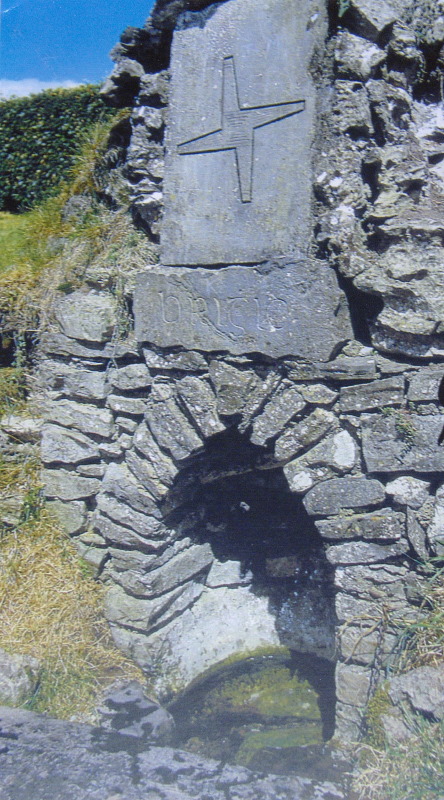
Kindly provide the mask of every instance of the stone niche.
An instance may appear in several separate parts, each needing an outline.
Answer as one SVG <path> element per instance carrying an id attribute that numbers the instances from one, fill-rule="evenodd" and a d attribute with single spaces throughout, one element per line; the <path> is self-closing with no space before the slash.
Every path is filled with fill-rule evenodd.
<path id="1" fill-rule="evenodd" d="M 388 175 L 390 150 L 402 161 L 406 117 L 389 115 L 394 95 L 407 104 L 412 63 L 420 64 L 419 49 L 392 61 L 407 23 L 389 10 L 354 0 L 332 47 L 324 48 L 328 32 L 327 3 L 315 0 L 232 0 L 177 16 L 171 50 L 171 93 L 168 107 L 166 71 L 141 75 L 126 169 L 133 191 L 133 209 L 154 239 L 160 234 L 162 259 L 139 274 L 133 293 L 134 331 L 119 341 L 116 299 L 104 290 L 80 290 L 55 302 L 56 329 L 43 338 L 40 376 L 49 396 L 42 445 L 47 496 L 84 556 L 108 585 L 106 611 L 115 641 L 140 664 L 160 695 L 167 698 L 224 659 L 283 647 L 330 661 L 336 682 L 336 734 L 343 739 L 360 739 L 366 706 L 395 651 L 399 624 L 417 617 L 423 578 L 420 562 L 443 551 L 444 451 L 437 444 L 443 423 L 437 400 L 442 371 L 438 328 L 430 341 L 409 331 L 391 332 L 402 295 L 406 304 L 417 283 L 416 320 L 431 277 L 395 275 L 393 263 L 385 285 L 377 263 L 388 263 L 395 221 L 381 222 L 378 180 Z M 378 70 L 387 59 L 406 80 L 402 90 Z M 158 217 L 165 156 L 164 217 Z M 364 217 L 374 226 L 367 242 L 361 222 Z M 384 244 L 378 249 L 373 233 L 379 223 Z M 128 45 L 114 79 L 126 69 Z M 159 142 L 162 119 L 167 121 L 165 142 Z M 416 118 L 425 137 L 424 109 Z M 434 253 L 443 247 L 432 230 Z M 318 109 L 328 96 L 328 116 Z M 388 287 L 384 311 L 378 299 Z M 409 282 L 408 293 L 398 283 Z"/>

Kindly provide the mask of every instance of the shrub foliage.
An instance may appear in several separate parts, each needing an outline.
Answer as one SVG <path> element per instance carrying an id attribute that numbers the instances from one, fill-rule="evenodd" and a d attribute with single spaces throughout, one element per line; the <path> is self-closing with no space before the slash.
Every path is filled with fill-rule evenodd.
<path id="1" fill-rule="evenodd" d="M 79 147 L 79 138 L 87 127 L 98 121 L 115 115 L 115 111 L 106 107 L 100 96 L 98 86 L 89 85 L 67 90 L 63 89 L 48 90 L 34 96 L 0 101 L 0 209 L 16 212 L 26 210 L 53 194 L 62 181 L 67 178 Z"/>

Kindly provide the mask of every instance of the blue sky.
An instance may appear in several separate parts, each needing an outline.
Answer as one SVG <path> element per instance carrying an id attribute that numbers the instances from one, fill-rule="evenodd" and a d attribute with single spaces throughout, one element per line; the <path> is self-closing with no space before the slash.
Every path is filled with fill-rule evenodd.
<path id="1" fill-rule="evenodd" d="M 15 94 L 24 94 L 29 86 L 35 91 L 48 85 L 71 85 L 88 82 L 100 83 L 113 68 L 108 56 L 109 51 L 119 37 L 123 29 L 129 25 L 141 27 L 149 15 L 153 2 L 149 0 L 0 0 L 0 95 L 7 96 L 15 86 Z"/>

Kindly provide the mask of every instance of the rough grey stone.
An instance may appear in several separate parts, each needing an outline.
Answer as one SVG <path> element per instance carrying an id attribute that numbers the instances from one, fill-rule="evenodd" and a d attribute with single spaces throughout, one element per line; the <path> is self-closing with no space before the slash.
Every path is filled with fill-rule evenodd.
<path id="1" fill-rule="evenodd" d="M 306 587 L 301 591 L 296 592 L 285 601 L 277 617 L 276 624 L 280 637 L 280 643 L 297 652 L 314 654 L 319 657 L 331 660 L 335 658 L 335 621 L 331 598 L 321 591 L 319 586 L 315 587 Z"/>
<path id="2" fill-rule="evenodd" d="M 145 399 L 129 397 L 113 394 L 107 396 L 107 404 L 115 414 L 124 414 L 136 416 L 141 416 L 146 412 L 147 402 Z"/>
<path id="3" fill-rule="evenodd" d="M 66 428 L 74 428 L 85 434 L 91 434 L 106 439 L 112 437 L 114 431 L 113 418 L 111 414 L 108 410 L 85 404 L 80 404 L 67 400 L 60 400 L 54 402 L 48 403 L 45 408 L 45 417 L 48 422 L 55 423 Z"/>
<path id="4" fill-rule="evenodd" d="M 410 476 L 402 476 L 386 483 L 386 491 L 389 496 L 392 496 L 395 502 L 401 505 L 405 505 L 413 509 L 418 509 L 424 504 L 429 497 L 430 483 L 426 481 Z"/>
<path id="5" fill-rule="evenodd" d="M 376 363 L 374 357 L 354 357 L 340 356 L 327 364 L 318 365 L 320 374 L 327 378 L 331 378 L 337 381 L 366 380 L 373 380 L 376 376 Z"/>
<path id="6" fill-rule="evenodd" d="M 173 560 L 177 555 L 190 547 L 192 541 L 188 538 L 181 539 L 174 542 L 165 538 L 164 548 L 150 554 L 136 550 L 124 550 L 117 547 L 109 547 L 108 549 L 111 559 L 105 568 L 106 575 L 121 586 L 126 592 L 139 597 L 150 595 L 150 588 L 147 589 L 146 578 L 147 573 L 164 565 Z"/>
<path id="7" fill-rule="evenodd" d="M 199 583 L 191 582 L 176 588 L 156 599 L 136 598 L 129 595 L 119 586 L 114 586 L 108 590 L 105 600 L 105 613 L 108 620 L 112 623 L 131 628 L 147 633 L 154 627 L 158 628 L 164 625 L 190 607 L 202 593 L 204 585 Z"/>
<path id="8" fill-rule="evenodd" d="M 150 374 L 146 366 L 142 364 L 131 364 L 124 367 L 112 370 L 108 372 L 108 379 L 111 386 L 118 391 L 130 391 L 144 389 L 148 387 L 152 381 Z"/>
<path id="9" fill-rule="evenodd" d="M 250 370 L 239 369 L 222 361 L 214 360 L 210 362 L 209 371 L 211 380 L 215 388 L 217 397 L 217 405 L 218 413 L 223 416 L 229 416 L 242 413 L 249 398 L 261 385 L 261 381 L 254 371 Z"/>
<path id="10" fill-rule="evenodd" d="M 145 553 L 151 553 L 163 548 L 163 543 L 157 539 L 149 539 L 149 530 L 146 537 L 139 534 L 127 527 L 116 523 L 103 514 L 96 514 L 94 521 L 94 530 L 99 532 L 105 539 L 107 543 L 109 542 L 118 547 L 131 548 L 135 548 Z"/>
<path id="11" fill-rule="evenodd" d="M 214 7 L 216 13 L 205 16 L 205 25 L 199 14 L 188 17 L 174 34 L 172 53 L 171 110 L 168 130 L 165 184 L 165 213 L 162 231 L 162 262 L 168 264 L 226 264 L 258 262 L 272 254 L 288 254 L 295 246 L 304 252 L 310 236 L 310 163 L 315 95 L 309 69 L 315 42 L 322 41 L 326 31 L 325 11 L 318 8 L 316 19 L 312 17 L 309 2 L 300 3 L 297 14 L 289 14 L 286 0 L 265 0 L 259 8 L 255 0 L 247 0 L 240 5 L 229 3 Z M 269 50 L 269 39 L 279 39 L 280 47 Z M 235 240 L 231 234 L 235 226 L 237 233 Z"/>
<path id="12" fill-rule="evenodd" d="M 423 560 L 428 560 L 430 554 L 427 544 L 427 540 L 426 531 L 424 527 L 420 522 L 418 518 L 418 514 L 409 507 L 407 510 L 407 537 L 416 554 Z"/>
<path id="13" fill-rule="evenodd" d="M 444 470 L 444 450 L 438 446 L 438 439 L 443 426 L 443 416 L 425 416 L 396 412 L 392 415 L 363 415 L 362 420 L 362 438 L 364 459 L 368 470 L 372 472 L 391 472 L 409 471 L 415 473 L 440 472 Z"/>
<path id="14" fill-rule="evenodd" d="M 291 491 L 298 493 L 304 492 L 311 488 L 314 484 L 334 478 L 338 473 L 343 474 L 352 470 L 358 460 L 358 448 L 352 436 L 346 431 L 342 430 L 329 436 L 310 449 L 303 455 L 287 463 L 283 470 Z"/>
<path id="15" fill-rule="evenodd" d="M 337 783 L 317 781 L 305 778 L 258 774 L 237 766 L 226 767 L 221 763 L 167 747 L 150 746 L 130 747 L 131 737 L 106 728 L 58 720 L 19 709 L 2 708 L 0 712 L 0 724 L 3 746 L 0 755 L 0 766 L 2 777 L 2 800 L 47 800 L 109 800 L 123 797 L 127 800 L 187 800 L 206 797 L 210 800 L 260 800 L 323 800 L 345 800 L 346 794 Z M 137 707 L 144 713 L 145 707 L 134 704 L 132 718 Z M 154 730 L 160 729 L 160 720 L 156 716 Z"/>
<path id="16" fill-rule="evenodd" d="M 160 520 L 161 515 L 155 503 L 153 505 L 151 515 L 148 515 L 147 508 L 144 513 L 136 511 L 125 503 L 117 499 L 111 495 L 101 493 L 97 497 L 97 507 L 106 515 L 116 522 L 122 524 L 143 535 L 152 538 L 160 538 L 165 536 L 166 530 L 164 525 Z"/>
<path id="17" fill-rule="evenodd" d="M 203 442 L 179 408 L 175 399 L 171 387 L 165 384 L 153 384 L 151 395 L 148 400 L 145 418 L 152 433 L 159 446 L 167 451 L 176 460 L 180 461 L 202 448 Z"/>
<path id="18" fill-rule="evenodd" d="M 47 390 L 54 390 L 75 399 L 91 401 L 100 401 L 104 400 L 107 394 L 106 377 L 104 372 L 97 372 L 84 368 L 53 361 L 46 360 L 41 363 L 40 372 L 41 379 Z"/>
<path id="19" fill-rule="evenodd" d="M 92 463 L 90 464 L 81 464 L 77 465 L 76 471 L 79 475 L 84 476 L 90 478 L 102 478 L 105 472 L 106 468 L 106 463 Z"/>
<path id="20" fill-rule="evenodd" d="M 394 377 L 372 382 L 371 384 L 342 387 L 340 393 L 340 406 L 342 412 L 361 411 L 389 406 L 403 405 L 404 397 L 404 379 L 400 376 Z"/>
<path id="21" fill-rule="evenodd" d="M 166 744 L 170 743 L 175 726 L 173 717 L 156 702 L 146 696 L 142 685 L 136 680 L 128 682 L 119 681 L 108 688 L 103 699 L 103 705 L 99 710 L 101 726 L 125 736 L 129 736 L 146 744 Z"/>
<path id="22" fill-rule="evenodd" d="M 0 648 L 0 703 L 5 704 L 18 705 L 31 698 L 37 688 L 40 676 L 41 666 L 38 660 L 28 655 L 11 654 Z"/>
<path id="23" fill-rule="evenodd" d="M 405 602 L 405 578 L 408 573 L 407 568 L 393 564 L 375 564 L 366 566 L 359 565 L 346 567 L 338 567 L 335 571 L 335 585 L 343 591 L 367 599 L 383 601 L 396 599 Z"/>
<path id="24" fill-rule="evenodd" d="M 86 544 L 77 538 L 74 541 L 77 552 L 81 559 L 93 567 L 99 572 L 106 561 L 108 555 L 106 547 L 97 547 L 89 543 Z"/>
<path id="25" fill-rule="evenodd" d="M 373 132 L 373 125 L 367 91 L 362 85 L 352 81 L 336 81 L 335 88 L 335 98 L 333 104 L 331 121 L 336 133 L 342 134 L 349 132 L 355 133 L 359 132 L 361 136 L 369 137 Z"/>
<path id="26" fill-rule="evenodd" d="M 63 334 L 70 338 L 95 342 L 105 342 L 111 339 L 116 322 L 116 299 L 109 294 L 92 291 L 86 293 L 80 290 L 58 300 L 54 306 L 54 314 L 60 325 Z"/>
<path id="27" fill-rule="evenodd" d="M 177 384 L 177 389 L 179 396 L 200 433 L 206 438 L 225 430 L 225 426 L 218 417 L 217 408 L 217 399 L 208 381 L 191 376 L 182 379 Z"/>
<path id="28" fill-rule="evenodd" d="M 49 503 L 49 509 L 55 516 L 66 532 L 70 535 L 75 535 L 85 527 L 87 516 L 86 504 L 80 500 L 74 501 L 73 499 L 70 503 L 54 500 Z"/>
<path id="29" fill-rule="evenodd" d="M 138 470 L 143 477 L 143 483 L 154 492 L 156 497 L 163 497 L 166 490 L 170 487 L 178 473 L 177 468 L 173 462 L 159 447 L 146 423 L 142 422 L 139 426 L 134 435 L 133 441 L 136 449 L 143 457 L 144 461 L 143 470 L 141 464 Z M 131 468 L 137 468 L 133 460 L 128 462 Z"/>
<path id="30" fill-rule="evenodd" d="M 305 386 L 301 385 L 299 389 L 304 399 L 308 403 L 315 405 L 332 405 L 338 397 L 338 393 L 323 384 L 309 384 Z"/>
<path id="31" fill-rule="evenodd" d="M 138 421 L 126 416 L 117 416 L 115 419 L 115 423 L 118 429 L 130 435 L 134 433 L 138 426 Z"/>
<path id="32" fill-rule="evenodd" d="M 315 522 L 316 527 L 323 538 L 330 540 L 355 539 L 382 541 L 386 540 L 393 541 L 399 540 L 405 533 L 405 515 L 385 508 L 371 513 L 336 518 L 329 520 L 319 520 Z"/>
<path id="33" fill-rule="evenodd" d="M 17 442 L 38 442 L 41 434 L 42 420 L 35 417 L 22 416 L 15 414 L 10 414 L 0 418 L 0 430 L 2 431 Z"/>
<path id="34" fill-rule="evenodd" d="M 160 354 L 143 347 L 143 352 L 146 364 L 150 370 L 170 370 L 199 372 L 200 371 L 207 371 L 208 367 L 205 359 L 201 353 L 194 351 L 177 352 Z"/>
<path id="35" fill-rule="evenodd" d="M 76 431 L 72 431 L 55 425 L 45 424 L 42 430 L 41 457 L 44 464 L 58 463 L 71 464 L 76 464 L 93 459 L 99 459 L 100 456 L 97 444 L 92 440 L 81 433 Z"/>
<path id="36" fill-rule="evenodd" d="M 144 574 L 139 576 L 139 580 L 144 586 L 144 595 L 148 597 L 155 597 L 166 593 L 195 577 L 210 567 L 214 557 L 210 545 L 194 545 L 180 553 L 172 560 Z"/>
<path id="37" fill-rule="evenodd" d="M 98 363 L 105 360 L 138 356 L 137 346 L 135 342 L 132 338 L 106 343 L 89 342 L 73 340 L 61 333 L 47 332 L 42 334 L 40 341 L 41 349 L 43 353 L 59 356 L 71 356 L 93 360 L 97 360 Z"/>
<path id="38" fill-rule="evenodd" d="M 393 704 L 406 704 L 408 708 L 428 716 L 430 715 L 437 720 L 444 718 L 444 663 L 436 666 L 426 666 L 411 670 L 404 674 L 393 678 L 389 681 L 388 692 Z"/>
<path id="39" fill-rule="evenodd" d="M 348 564 L 369 564 L 381 562 L 400 556 L 408 552 L 409 547 L 407 541 L 400 541 L 390 545 L 380 545 L 367 542 L 356 542 L 352 541 L 345 544 L 335 545 L 328 547 L 326 552 L 326 556 L 329 562 L 333 564 L 343 565 Z"/>
<path id="40" fill-rule="evenodd" d="M 422 369 L 409 377 L 408 381 L 409 385 L 407 397 L 409 401 L 416 402 L 432 401 L 437 402 L 439 385 L 443 378 L 444 372 L 441 366 L 431 369 Z"/>
<path id="41" fill-rule="evenodd" d="M 103 479 L 102 490 L 106 492 L 127 504 L 137 511 L 146 514 L 151 515 L 155 504 L 155 498 L 138 482 L 125 464 L 110 464 L 107 468 Z"/>
<path id="42" fill-rule="evenodd" d="M 228 351 L 234 354 L 260 352 L 275 357 L 295 355 L 314 360 L 327 361 L 338 344 L 350 338 L 352 334 L 347 312 L 333 272 L 326 269 L 320 262 L 299 261 L 265 273 L 250 267 L 229 267 L 218 270 L 154 268 L 139 276 L 134 299 L 136 334 L 139 341 L 152 343 L 161 347 L 181 346 L 207 351 Z M 301 335 L 303 330 L 310 330 L 310 336 Z"/>
<path id="43" fill-rule="evenodd" d="M 160 72 L 152 74 L 147 74 L 142 77 L 140 83 L 140 88 L 138 97 L 138 101 L 143 104 L 152 105 L 159 102 L 167 106 L 169 94 L 169 72 L 165 70 Z"/>
<path id="44" fill-rule="evenodd" d="M 88 498 L 95 495 L 100 489 L 100 481 L 94 478 L 77 476 L 76 474 L 62 469 L 52 470 L 47 469 L 43 471 L 42 478 L 44 486 L 45 497 L 58 499 L 69 502 L 69 501 Z"/>
<path id="45" fill-rule="evenodd" d="M 313 487 L 305 497 L 303 501 L 308 514 L 325 515 L 339 514 L 342 509 L 359 509 L 379 505 L 385 498 L 385 491 L 383 485 L 377 480 L 362 478 L 338 478 L 323 482 L 317 486 Z"/>
<path id="46" fill-rule="evenodd" d="M 261 414 L 255 419 L 253 426 L 253 431 L 251 436 L 251 440 L 254 444 L 263 445 L 271 438 L 275 437 L 296 414 L 304 409 L 306 404 L 298 390 L 295 386 L 285 386 L 271 397 L 271 398 L 266 404 Z"/>
<path id="47" fill-rule="evenodd" d="M 360 37 L 352 34 L 344 30 L 339 33 L 335 50 L 335 60 L 338 73 L 341 77 L 356 79 L 365 81 L 374 75 L 376 68 L 384 62 L 386 58 L 386 53 L 379 47 L 364 40 Z"/>
<path id="48" fill-rule="evenodd" d="M 392 5 L 382 0 L 350 0 L 350 6 L 344 21 L 349 21 L 356 33 L 372 41 L 377 41 L 382 32 L 390 25 L 396 21 L 397 15 Z"/>
<path id="49" fill-rule="evenodd" d="M 366 705 L 370 688 L 370 671 L 360 666 L 338 663 L 336 667 L 336 689 L 338 700 L 343 703 L 357 707 L 363 707 Z"/>
<path id="50" fill-rule="evenodd" d="M 275 455 L 278 460 L 287 460 L 293 457 L 299 452 L 312 446 L 331 431 L 338 427 L 339 424 L 335 415 L 328 411 L 321 409 L 316 409 L 310 415 L 301 421 L 292 425 L 276 440 L 275 447 Z"/>
<path id="51" fill-rule="evenodd" d="M 206 585 L 210 588 L 215 588 L 221 586 L 228 586 L 249 585 L 253 577 L 251 571 L 247 571 L 244 575 L 240 562 L 231 560 L 221 562 L 214 560 L 206 580 Z"/>
<path id="52" fill-rule="evenodd" d="M 432 519 L 427 531 L 427 538 L 433 550 L 437 556 L 444 556 L 444 486 L 441 486 L 436 493 L 436 500 Z"/>

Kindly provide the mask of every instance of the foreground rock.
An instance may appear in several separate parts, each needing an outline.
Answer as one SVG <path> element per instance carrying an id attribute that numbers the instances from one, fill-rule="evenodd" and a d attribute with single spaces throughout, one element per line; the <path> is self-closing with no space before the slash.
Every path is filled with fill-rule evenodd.
<path id="1" fill-rule="evenodd" d="M 80 800 L 187 800 L 204 797 L 208 800 L 345 800 L 346 794 L 339 786 L 331 783 L 319 783 L 306 779 L 253 773 L 242 767 L 227 765 L 170 748 L 140 746 L 133 738 L 99 728 L 57 720 L 17 709 L 0 708 L 0 800 Z"/>
<path id="2" fill-rule="evenodd" d="M 0 648 L 0 703 L 19 704 L 29 699 L 35 691 L 38 685 L 40 674 L 40 665 L 37 659 L 29 656 L 8 653 L 4 650 Z"/>

